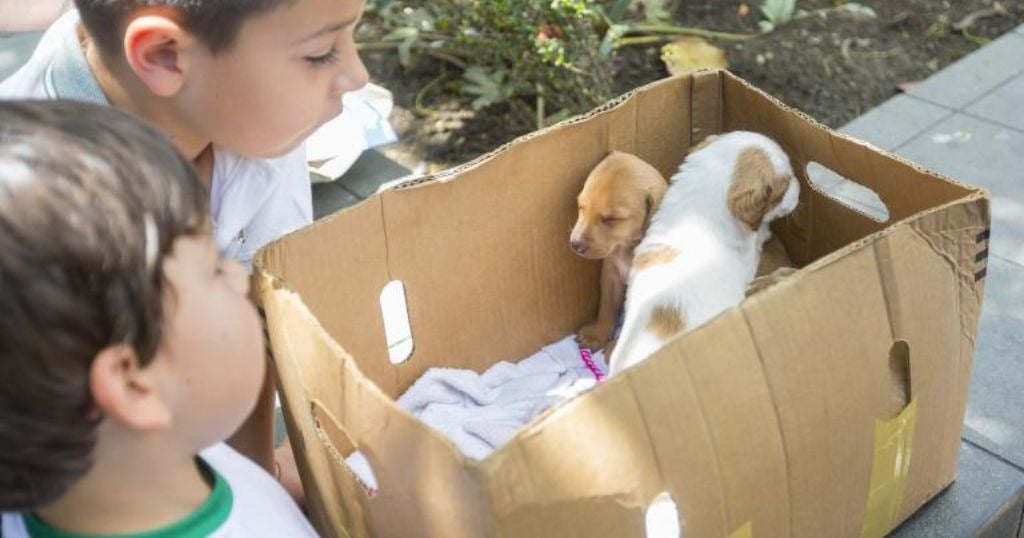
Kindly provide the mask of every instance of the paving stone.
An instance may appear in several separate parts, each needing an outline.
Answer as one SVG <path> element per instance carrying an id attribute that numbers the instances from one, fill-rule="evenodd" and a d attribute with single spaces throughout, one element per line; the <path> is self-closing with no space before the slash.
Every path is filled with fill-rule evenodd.
<path id="1" fill-rule="evenodd" d="M 971 536 L 988 525 L 1003 522 L 995 517 L 1003 511 L 1008 500 L 1015 499 L 1024 487 L 1024 472 L 996 458 L 979 448 L 964 441 L 961 446 L 957 479 L 949 488 L 940 494 L 890 534 L 890 538 L 959 538 Z"/>
<path id="2" fill-rule="evenodd" d="M 1024 469 L 1024 362 L 1024 268 L 999 257 L 990 255 L 985 285 L 986 289 L 974 362 L 964 430 L 964 438 L 1006 459 Z"/>
<path id="3" fill-rule="evenodd" d="M 895 151 L 901 155 L 928 168 L 962 182 L 988 188 L 993 196 L 992 214 L 993 224 L 991 247 L 993 252 L 1024 265 L 1024 160 L 1024 135 L 1019 131 L 961 114 L 955 114 Z"/>
<path id="4" fill-rule="evenodd" d="M 1020 62 L 1024 54 L 1024 38 L 1019 33 L 1009 32 L 986 46 L 977 50 L 910 89 L 910 94 L 947 107 L 959 110 L 981 97 L 1014 75 L 1024 70 L 1024 62 Z"/>
<path id="5" fill-rule="evenodd" d="M 376 150 L 368 150 L 363 152 L 347 172 L 340 178 L 336 182 L 361 198 L 367 198 L 376 193 L 381 186 L 393 180 L 409 175 L 412 171 L 389 159 Z"/>
<path id="6" fill-rule="evenodd" d="M 906 95 L 900 95 L 889 100 L 854 120 L 840 129 L 842 132 L 872 143 L 880 148 L 891 150 L 908 141 L 915 135 L 952 114 L 949 109 Z"/>
<path id="7" fill-rule="evenodd" d="M 353 205 L 359 202 L 359 198 L 338 184 L 336 179 L 334 182 L 313 184 L 312 192 L 313 200 L 314 218 L 319 219 L 346 207 Z"/>
<path id="8" fill-rule="evenodd" d="M 1006 501 L 998 511 L 975 532 L 974 537 L 979 538 L 1004 538 L 1018 536 L 1021 530 L 1021 518 L 1024 511 L 1024 487 Z"/>
<path id="9" fill-rule="evenodd" d="M 970 106 L 965 110 L 972 114 L 1024 131 L 1024 113 L 1021 109 L 1021 99 L 1024 94 L 1024 74 L 1020 74 Z"/>

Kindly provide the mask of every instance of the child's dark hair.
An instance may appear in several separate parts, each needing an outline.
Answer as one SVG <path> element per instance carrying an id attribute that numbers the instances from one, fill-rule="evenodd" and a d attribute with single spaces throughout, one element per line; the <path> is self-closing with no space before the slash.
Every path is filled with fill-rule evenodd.
<path id="1" fill-rule="evenodd" d="M 33 509 L 54 500 L 89 469 L 99 417 L 88 386 L 92 359 L 105 347 L 124 344 L 134 349 L 143 365 L 149 364 L 162 340 L 165 288 L 161 264 L 176 238 L 200 233 L 208 228 L 205 196 L 192 167 L 163 135 L 129 115 L 111 108 L 70 102 L 0 102 L 0 320 L 0 511 Z"/>
<path id="2" fill-rule="evenodd" d="M 143 8 L 166 8 L 176 13 L 183 27 L 199 39 L 214 53 L 229 49 L 234 44 L 241 25 L 250 17 L 270 11 L 283 5 L 291 4 L 298 0 L 75 0 L 83 25 L 104 54 L 112 58 L 122 57 L 124 27 L 129 15 Z"/>

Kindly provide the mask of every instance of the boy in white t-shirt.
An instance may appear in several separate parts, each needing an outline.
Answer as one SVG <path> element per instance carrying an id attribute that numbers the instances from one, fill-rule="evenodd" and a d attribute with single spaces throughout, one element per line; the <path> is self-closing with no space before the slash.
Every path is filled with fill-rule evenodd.
<path id="1" fill-rule="evenodd" d="M 269 474 L 222 443 L 249 413 L 259 394 L 265 367 L 259 318 L 248 296 L 248 275 L 242 266 L 220 255 L 211 234 L 207 203 L 193 168 L 161 134 L 122 111 L 69 101 L 0 102 L 0 253 L 0 381 L 0 530 L 4 538 L 56 536 L 316 536 L 314 531 L 284 489 Z"/>
<path id="2" fill-rule="evenodd" d="M 216 244 L 220 252 L 249 268 L 258 248 L 312 222 L 311 189 L 303 142 L 317 127 L 341 113 L 342 95 L 365 86 L 369 76 L 357 53 L 353 34 L 366 0 L 75 0 L 76 10 L 66 13 L 46 32 L 32 57 L 22 68 L 0 84 L 0 99 L 71 99 L 110 105 L 133 113 L 153 123 L 171 139 L 182 154 L 193 163 L 209 198 Z M 268 376 L 257 408 L 230 443 L 269 470 L 273 470 L 273 385 Z M 284 461 L 285 479 L 294 495 L 300 495 L 292 461 Z"/>

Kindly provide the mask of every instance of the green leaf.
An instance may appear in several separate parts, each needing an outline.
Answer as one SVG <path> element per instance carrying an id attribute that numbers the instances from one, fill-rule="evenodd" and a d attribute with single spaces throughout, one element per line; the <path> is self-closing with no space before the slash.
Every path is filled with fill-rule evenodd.
<path id="1" fill-rule="evenodd" d="M 648 23 L 655 23 L 664 22 L 670 19 L 670 14 L 665 8 L 664 0 L 641 0 L 644 8 L 645 18 Z"/>
<path id="2" fill-rule="evenodd" d="M 617 22 L 622 20 L 632 0 L 617 0 L 613 5 L 608 13 L 609 18 L 613 21 Z"/>
<path id="3" fill-rule="evenodd" d="M 774 26 L 785 23 L 791 20 L 795 11 L 796 4 L 796 0 L 765 0 L 761 7 L 761 11 L 769 22 Z"/>
<path id="4" fill-rule="evenodd" d="M 403 41 L 411 37 L 415 37 L 419 35 L 419 30 L 414 27 L 401 27 L 393 30 L 382 38 L 383 41 Z"/>
<path id="5" fill-rule="evenodd" d="M 479 66 L 469 66 L 462 75 L 467 83 L 462 90 L 466 93 L 477 96 L 472 105 L 476 111 L 508 99 L 508 93 L 504 86 L 507 71 L 499 70 L 489 74 L 486 69 Z"/>
<path id="6" fill-rule="evenodd" d="M 607 59 L 617 47 L 618 40 L 629 30 L 629 26 L 622 24 L 615 24 L 607 30 L 598 49 L 598 58 L 601 60 Z"/>
<path id="7" fill-rule="evenodd" d="M 410 36 L 401 43 L 398 48 L 398 53 L 400 62 L 403 66 L 408 67 L 412 64 L 412 56 L 411 52 L 413 45 L 418 41 L 418 36 Z"/>
<path id="8" fill-rule="evenodd" d="M 847 11 L 856 15 L 862 16 L 866 18 L 877 18 L 876 12 L 871 8 L 858 3 L 850 2 L 851 3 L 846 3 L 836 8 L 841 11 Z"/>

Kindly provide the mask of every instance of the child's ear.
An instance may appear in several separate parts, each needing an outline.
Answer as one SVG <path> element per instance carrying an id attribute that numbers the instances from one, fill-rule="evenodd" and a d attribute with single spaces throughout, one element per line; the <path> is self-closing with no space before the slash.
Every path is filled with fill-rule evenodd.
<path id="1" fill-rule="evenodd" d="M 89 379 L 91 392 L 98 408 L 102 411 L 104 415 L 130 429 L 142 431 L 151 431 L 168 427 L 172 419 L 171 411 L 159 389 L 156 368 L 142 368 L 135 350 L 126 345 L 114 345 L 100 351 L 93 360 Z"/>
<path id="2" fill-rule="evenodd" d="M 189 54 L 197 43 L 196 39 L 176 22 L 166 17 L 155 15 L 143 15 L 129 21 L 124 36 L 124 52 L 127 63 L 151 92 L 161 97 L 170 97 L 176 94 L 184 85 L 186 73 L 189 67 Z"/>

